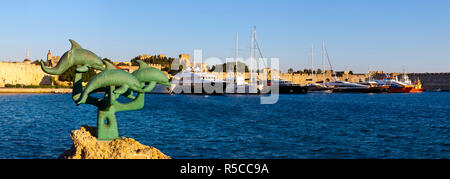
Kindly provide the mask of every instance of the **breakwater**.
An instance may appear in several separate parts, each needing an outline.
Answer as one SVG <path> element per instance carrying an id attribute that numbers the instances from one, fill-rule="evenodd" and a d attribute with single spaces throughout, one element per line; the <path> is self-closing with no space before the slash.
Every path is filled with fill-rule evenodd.
<path id="1" fill-rule="evenodd" d="M 450 91 L 450 73 L 409 73 L 408 76 L 412 81 L 419 80 L 421 80 L 423 85 L 424 90 L 429 91 L 434 91 L 438 90 L 445 91 Z"/>

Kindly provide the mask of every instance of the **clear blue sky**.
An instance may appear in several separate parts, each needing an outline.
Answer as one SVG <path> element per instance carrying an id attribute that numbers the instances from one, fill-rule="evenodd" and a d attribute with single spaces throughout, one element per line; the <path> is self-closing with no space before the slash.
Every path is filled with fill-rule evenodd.
<path id="1" fill-rule="evenodd" d="M 54 55 L 61 55 L 70 48 L 69 38 L 76 40 L 84 47 L 91 50 L 100 56 L 119 61 L 127 61 L 140 54 L 165 54 L 169 56 L 176 56 L 181 53 L 193 53 L 194 49 L 203 49 L 203 58 L 212 57 L 234 57 L 235 33 L 240 32 L 240 52 L 243 57 L 249 57 L 250 39 L 250 32 L 253 26 L 257 26 L 259 40 L 264 57 L 279 57 L 282 71 L 291 67 L 295 69 L 310 68 L 310 45 L 315 43 L 317 60 L 315 64 L 320 64 L 320 41 L 325 40 L 335 70 L 344 70 L 346 66 L 356 72 L 366 72 L 369 64 L 373 70 L 402 71 L 402 65 L 410 72 L 450 72 L 450 1 L 446 0 L 281 0 L 199 0 L 192 1 L 180 0 L 137 1 L 93 0 L 62 1 L 40 0 L 1 0 L 0 5 L 0 61 L 24 60 L 26 48 L 30 48 L 30 58 L 35 59 L 45 59 L 47 51 L 51 49 Z"/>

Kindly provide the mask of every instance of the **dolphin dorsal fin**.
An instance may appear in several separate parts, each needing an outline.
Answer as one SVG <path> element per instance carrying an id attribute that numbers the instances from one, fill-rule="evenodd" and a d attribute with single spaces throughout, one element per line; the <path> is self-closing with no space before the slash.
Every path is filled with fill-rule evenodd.
<path id="1" fill-rule="evenodd" d="M 110 70 L 117 69 L 114 65 L 109 62 L 105 60 L 102 60 L 105 65 L 105 70 Z"/>
<path id="2" fill-rule="evenodd" d="M 72 45 L 71 50 L 78 48 L 82 48 L 78 43 L 71 39 L 69 39 L 69 40 Z"/>
<path id="3" fill-rule="evenodd" d="M 139 69 L 149 68 L 148 64 L 145 62 L 141 60 L 137 60 L 137 62 L 139 65 Z"/>

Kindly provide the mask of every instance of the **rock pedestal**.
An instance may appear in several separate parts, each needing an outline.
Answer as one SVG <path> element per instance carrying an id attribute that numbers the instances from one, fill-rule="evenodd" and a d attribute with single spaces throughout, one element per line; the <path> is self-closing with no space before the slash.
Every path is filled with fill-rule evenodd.
<path id="1" fill-rule="evenodd" d="M 170 159 L 170 157 L 164 154 L 154 147 L 150 147 L 142 144 L 133 139 L 124 137 L 111 141 L 99 141 L 95 138 L 97 129 L 94 127 L 82 126 L 80 130 L 72 131 L 71 136 L 73 144 L 70 150 L 66 151 L 58 157 L 61 159 Z"/>

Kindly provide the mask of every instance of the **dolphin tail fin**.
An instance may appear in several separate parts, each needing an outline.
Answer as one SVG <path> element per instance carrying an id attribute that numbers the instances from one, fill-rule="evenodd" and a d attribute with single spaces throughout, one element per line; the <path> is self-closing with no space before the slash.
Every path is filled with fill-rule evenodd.
<path id="1" fill-rule="evenodd" d="M 81 95 L 78 100 L 78 101 L 75 102 L 78 107 L 80 104 L 86 103 L 87 99 L 88 99 L 88 95 L 90 94 L 86 93 L 86 91 L 83 91 L 81 94 Z"/>
<path id="2" fill-rule="evenodd" d="M 84 73 L 85 72 L 89 71 L 89 67 L 91 67 L 89 65 L 86 65 L 79 67 L 75 70 L 78 72 Z"/>
<path id="3" fill-rule="evenodd" d="M 115 94 L 123 94 L 128 91 L 129 87 L 128 85 L 124 85 L 119 88 L 115 90 L 114 91 Z"/>
<path id="4" fill-rule="evenodd" d="M 105 70 L 110 70 L 117 69 L 114 65 L 109 62 L 105 60 L 102 60 L 105 65 Z"/>
<path id="5" fill-rule="evenodd" d="M 78 106 L 83 103 L 86 103 L 87 97 L 88 96 L 83 94 L 82 97 L 81 99 L 80 97 L 80 100 L 76 102 L 77 107 Z"/>
<path id="6" fill-rule="evenodd" d="M 122 95 L 130 99 L 135 99 L 135 96 L 133 96 L 133 91 L 129 89 L 128 89 L 126 93 L 125 93 Z"/>
<path id="7" fill-rule="evenodd" d="M 147 63 L 141 60 L 139 60 L 135 61 L 139 64 L 139 67 L 140 69 L 147 68 L 149 67 Z"/>
<path id="8" fill-rule="evenodd" d="M 171 82 L 167 81 L 168 82 L 159 83 L 166 86 L 170 86 L 169 87 L 173 84 Z"/>

